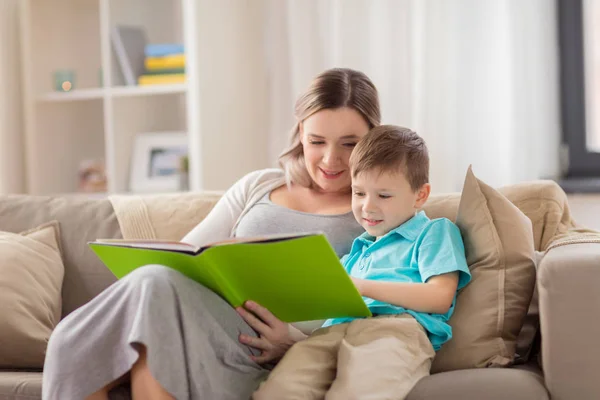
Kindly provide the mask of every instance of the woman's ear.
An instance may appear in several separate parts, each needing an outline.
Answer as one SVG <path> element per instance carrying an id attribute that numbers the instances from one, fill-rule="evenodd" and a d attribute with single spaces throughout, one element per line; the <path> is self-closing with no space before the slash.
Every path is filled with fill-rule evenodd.
<path id="1" fill-rule="evenodd" d="M 414 208 L 418 209 L 423 207 L 427 200 L 430 194 L 431 190 L 431 184 L 427 183 L 423 185 L 417 190 Z"/>

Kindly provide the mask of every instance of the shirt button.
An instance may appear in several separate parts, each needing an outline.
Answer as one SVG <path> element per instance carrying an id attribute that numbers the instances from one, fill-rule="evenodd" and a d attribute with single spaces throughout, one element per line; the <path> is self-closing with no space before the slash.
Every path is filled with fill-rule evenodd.
<path id="1" fill-rule="evenodd" d="M 369 252 L 365 253 L 365 258 L 369 258 L 371 255 L 371 253 L 367 253 Z"/>

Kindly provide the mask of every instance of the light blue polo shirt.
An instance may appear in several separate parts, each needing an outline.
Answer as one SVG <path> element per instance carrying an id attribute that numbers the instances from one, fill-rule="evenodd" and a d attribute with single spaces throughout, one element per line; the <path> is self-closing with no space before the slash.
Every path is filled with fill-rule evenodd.
<path id="1" fill-rule="evenodd" d="M 422 210 L 408 221 L 377 240 L 366 232 L 354 240 L 349 254 L 342 257 L 341 262 L 352 277 L 382 281 L 423 283 L 433 276 L 459 271 L 458 291 L 470 281 L 471 277 L 466 260 L 464 246 L 460 232 L 457 226 L 446 218 L 430 220 Z M 447 314 L 435 314 L 418 312 L 365 297 L 363 299 L 373 314 L 393 314 L 410 313 L 425 328 L 433 347 L 436 351 L 452 337 L 452 331 L 448 321 L 453 312 L 456 300 L 456 294 Z M 337 318 L 327 320 L 323 327 L 351 321 L 355 318 Z"/>

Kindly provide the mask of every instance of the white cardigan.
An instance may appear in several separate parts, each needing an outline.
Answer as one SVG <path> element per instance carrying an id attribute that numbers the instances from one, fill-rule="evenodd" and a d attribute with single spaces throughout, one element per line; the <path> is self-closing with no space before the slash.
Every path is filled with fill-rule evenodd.
<path id="1" fill-rule="evenodd" d="M 228 189 L 202 222 L 192 229 L 181 241 L 198 246 L 213 242 L 230 238 L 234 235 L 240 220 L 248 211 L 251 207 L 268 193 L 285 184 L 285 175 L 281 169 L 264 169 L 247 174 Z"/>

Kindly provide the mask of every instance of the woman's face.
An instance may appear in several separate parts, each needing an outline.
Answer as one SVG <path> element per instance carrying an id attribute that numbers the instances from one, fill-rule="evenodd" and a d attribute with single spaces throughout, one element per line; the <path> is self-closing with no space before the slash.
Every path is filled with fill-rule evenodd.
<path id="1" fill-rule="evenodd" d="M 308 172 L 316 186 L 324 193 L 346 192 L 350 190 L 351 178 L 348 164 L 351 153 L 356 144 L 369 130 L 369 126 L 360 113 L 352 109 L 344 107 L 343 108 L 322 110 L 305 119 L 300 125 L 300 131 L 306 165 Z"/>

